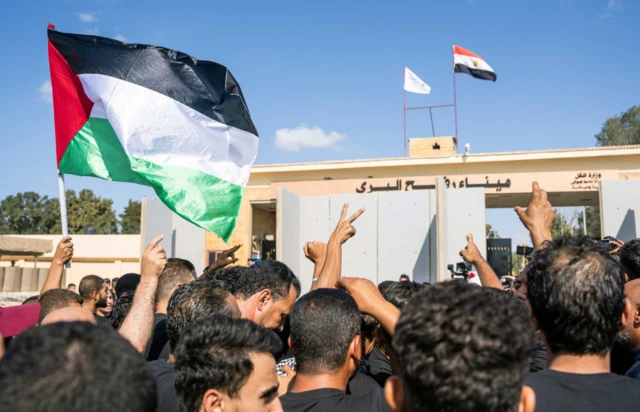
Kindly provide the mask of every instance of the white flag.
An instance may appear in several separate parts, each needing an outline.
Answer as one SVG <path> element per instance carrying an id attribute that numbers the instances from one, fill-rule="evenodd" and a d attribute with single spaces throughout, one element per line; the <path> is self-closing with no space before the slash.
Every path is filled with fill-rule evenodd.
<path id="1" fill-rule="evenodd" d="M 406 67 L 405 68 L 404 90 L 415 93 L 424 94 L 429 94 L 431 89 L 431 88 L 414 73 Z"/>

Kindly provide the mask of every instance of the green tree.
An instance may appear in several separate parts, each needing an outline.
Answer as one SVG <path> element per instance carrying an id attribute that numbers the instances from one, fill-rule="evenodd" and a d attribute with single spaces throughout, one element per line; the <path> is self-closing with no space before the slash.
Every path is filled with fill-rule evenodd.
<path id="1" fill-rule="evenodd" d="M 90 190 L 84 189 L 79 192 L 77 196 L 74 190 L 67 190 L 66 195 L 68 226 L 70 234 L 82 234 L 88 228 L 94 228 L 97 234 L 109 234 L 118 233 L 116 214 L 112 207 L 113 203 L 111 199 L 104 199 L 97 196 Z"/>
<path id="2" fill-rule="evenodd" d="M 498 239 L 501 237 L 500 236 L 496 230 L 494 230 L 490 224 L 486 224 L 485 226 L 486 230 L 486 238 L 489 239 Z"/>
<path id="3" fill-rule="evenodd" d="M 555 215 L 553 225 L 551 231 L 552 238 L 556 238 L 565 235 L 579 235 L 582 233 L 582 229 L 576 225 L 577 214 L 569 215 L 569 216 L 561 212 L 557 209 L 554 209 Z"/>
<path id="4" fill-rule="evenodd" d="M 120 220 L 120 226 L 122 234 L 140 234 L 141 212 L 141 202 L 130 200 L 128 204 L 124 209 L 123 213 L 119 214 Z"/>
<path id="5" fill-rule="evenodd" d="M 7 234 L 46 234 L 50 232 L 55 223 L 55 218 L 49 215 L 49 210 L 52 200 L 45 196 L 41 196 L 34 192 L 26 192 L 8 196 L 0 202 L 0 233 Z"/>
<path id="6" fill-rule="evenodd" d="M 625 112 L 607 119 L 603 125 L 602 130 L 595 136 L 598 146 L 625 145 L 631 145 L 640 144 L 640 106 L 633 106 Z"/>
<path id="7" fill-rule="evenodd" d="M 587 235 L 595 239 L 601 239 L 601 232 L 600 209 L 598 206 L 586 206 L 586 217 Z M 583 212 L 581 211 L 579 215 L 578 223 L 580 227 L 580 234 L 583 234 Z"/>

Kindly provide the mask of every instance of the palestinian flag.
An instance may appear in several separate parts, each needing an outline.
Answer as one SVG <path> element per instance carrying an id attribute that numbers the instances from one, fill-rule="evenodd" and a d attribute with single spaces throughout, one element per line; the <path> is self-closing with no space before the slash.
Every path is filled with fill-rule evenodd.
<path id="1" fill-rule="evenodd" d="M 497 77 L 494 71 L 486 62 L 483 58 L 472 52 L 459 46 L 453 45 L 454 61 L 454 73 L 467 73 L 474 77 L 479 79 L 496 81 Z"/>
<path id="2" fill-rule="evenodd" d="M 114 181 L 135 183 L 150 186 L 168 207 L 187 220 L 228 240 L 234 230 L 245 186 L 258 150 L 259 140 L 239 85 L 227 68 L 217 63 L 200 60 L 180 52 L 150 45 L 130 44 L 102 37 L 62 33 L 50 27 L 48 34 L 48 48 L 53 96 L 58 169 L 60 173 L 95 177 Z"/>

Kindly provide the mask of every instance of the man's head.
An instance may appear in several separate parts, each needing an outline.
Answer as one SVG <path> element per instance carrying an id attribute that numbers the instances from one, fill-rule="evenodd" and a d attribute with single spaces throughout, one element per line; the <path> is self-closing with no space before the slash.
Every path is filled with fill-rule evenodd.
<path id="1" fill-rule="evenodd" d="M 216 315 L 197 320 L 188 327 L 176 349 L 175 379 L 175 387 L 180 410 L 184 412 L 190 411 L 221 412 L 261 411 L 280 412 L 282 408 L 278 396 L 278 382 L 275 369 L 275 357 L 280 349 L 281 343 L 276 334 L 248 320 L 231 318 L 223 315 Z"/>
<path id="2" fill-rule="evenodd" d="M 79 293 L 85 303 L 92 302 L 96 308 L 106 307 L 107 303 L 107 286 L 103 279 L 95 275 L 88 275 L 81 279 L 79 289 Z"/>
<path id="3" fill-rule="evenodd" d="M 535 252 L 527 276 L 527 294 L 533 315 L 545 339 L 548 348 L 553 354 L 594 355 L 604 356 L 609 352 L 621 328 L 625 305 L 624 290 L 624 277 L 621 269 L 608 254 L 600 249 L 589 239 L 570 238 L 564 237 L 547 243 L 546 247 Z"/>
<path id="4" fill-rule="evenodd" d="M 83 299 L 77 294 L 69 290 L 61 289 L 51 289 L 44 293 L 39 298 L 41 309 L 39 323 L 50 313 L 55 310 L 67 307 L 82 307 Z"/>
<path id="5" fill-rule="evenodd" d="M 35 295 L 29 297 L 22 302 L 22 305 L 37 303 L 39 298 L 39 295 Z"/>
<path id="6" fill-rule="evenodd" d="M 275 261 L 262 261 L 245 270 L 232 286 L 234 296 L 238 299 L 243 318 L 249 319 L 269 329 L 282 330 L 285 320 L 288 316 L 295 301 L 300 293 L 300 284 L 298 279 L 288 267 L 283 263 Z"/>
<path id="7" fill-rule="evenodd" d="M 399 309 L 402 309 L 411 298 L 426 286 L 426 285 L 411 281 L 402 282 L 390 281 L 383 281 L 377 286 L 384 299 L 392 304 Z M 387 331 L 382 328 L 377 328 L 375 332 L 378 344 L 383 353 L 389 356 L 391 352 L 391 336 Z"/>
<path id="8" fill-rule="evenodd" d="M 76 290 L 76 285 L 74 283 L 70 283 L 69 285 L 68 283 L 67 289 L 75 293 L 77 289 Z"/>
<path id="9" fill-rule="evenodd" d="M 624 290 L 626 299 L 629 301 L 631 308 L 631 315 L 626 325 L 623 326 L 623 330 L 618 334 L 618 341 L 627 347 L 631 350 L 640 349 L 640 279 L 635 279 L 625 284 Z"/>
<path id="10" fill-rule="evenodd" d="M 115 284 L 116 297 L 119 298 L 122 296 L 133 296 L 140 282 L 140 275 L 133 273 L 128 273 L 119 278 L 116 285 Z"/>
<path id="11" fill-rule="evenodd" d="M 399 279 L 400 282 L 406 282 L 410 280 L 408 275 L 404 274 L 402 274 Z"/>
<path id="12" fill-rule="evenodd" d="M 362 354 L 360 331 L 361 327 L 361 315 L 354 299 L 342 290 L 332 289 L 317 289 L 304 295 L 294 304 L 290 320 L 291 328 L 290 345 L 294 353 L 297 365 L 297 371 L 302 374 L 314 375 L 323 374 L 343 374 L 348 377 L 352 376 L 359 366 Z"/>
<path id="13" fill-rule="evenodd" d="M 28 330 L 9 349 L 0 362 L 0 411 L 35 411 L 44 409 L 54 411 L 87 411 L 91 410 L 140 411 L 154 412 L 156 407 L 156 389 L 154 379 L 140 356 L 128 342 L 113 330 L 81 322 L 71 322 L 44 326 Z M 118 353 L 118 362 L 113 362 L 113 353 Z"/>
<path id="14" fill-rule="evenodd" d="M 104 278 L 105 285 L 106 283 L 108 287 L 111 287 L 111 280 L 108 278 Z"/>
<path id="15" fill-rule="evenodd" d="M 635 239 L 628 242 L 623 245 L 619 252 L 620 262 L 626 275 L 627 275 L 628 280 L 632 280 L 640 278 L 640 239 Z"/>
<path id="16" fill-rule="evenodd" d="M 156 302 L 167 302 L 177 287 L 183 284 L 195 281 L 196 279 L 193 273 L 194 271 L 194 266 L 187 260 L 176 258 L 169 258 L 159 281 L 156 296 Z"/>
<path id="17" fill-rule="evenodd" d="M 198 319 L 218 314 L 236 318 L 240 318 L 240 311 L 234 297 L 228 292 L 219 288 L 218 283 L 214 280 L 203 280 L 199 281 L 183 284 L 174 292 L 169 301 L 167 312 L 167 332 L 170 348 L 172 353 L 174 352 L 181 336 L 188 325 Z"/>
<path id="18" fill-rule="evenodd" d="M 87 322 L 95 325 L 97 323 L 93 313 L 86 308 L 74 306 L 70 306 L 54 310 L 42 319 L 41 325 L 43 326 L 61 322 Z"/>
<path id="19" fill-rule="evenodd" d="M 112 288 L 115 290 L 117 283 L 119 279 L 119 277 L 114 277 L 112 280 Z"/>
<path id="20" fill-rule="evenodd" d="M 111 324 L 114 329 L 118 330 L 124 321 L 130 310 L 131 306 L 133 302 L 134 296 L 123 296 L 117 300 L 111 314 Z"/>
<path id="21" fill-rule="evenodd" d="M 524 379 L 529 369 L 529 356 L 534 343 L 534 332 L 527 312 L 523 305 L 510 294 L 496 289 L 478 287 L 463 281 L 453 281 L 440 283 L 422 290 L 402 309 L 393 340 L 393 347 L 399 364 L 400 378 L 393 377 L 386 383 L 385 392 L 387 400 L 394 411 L 449 411 L 468 412 L 481 411 L 504 412 L 523 411 L 534 411 L 534 394 L 530 388 L 523 388 Z"/>

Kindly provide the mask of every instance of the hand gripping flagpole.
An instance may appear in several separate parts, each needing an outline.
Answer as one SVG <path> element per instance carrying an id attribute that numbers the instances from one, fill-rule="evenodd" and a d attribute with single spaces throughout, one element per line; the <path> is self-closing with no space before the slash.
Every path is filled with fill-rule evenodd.
<path id="1" fill-rule="evenodd" d="M 61 218 L 61 224 L 63 237 L 68 236 L 68 227 L 67 214 L 66 199 L 65 186 L 64 175 L 58 172 L 59 195 L 59 199 Z M 65 268 L 70 268 L 70 261 L 65 264 Z"/>

